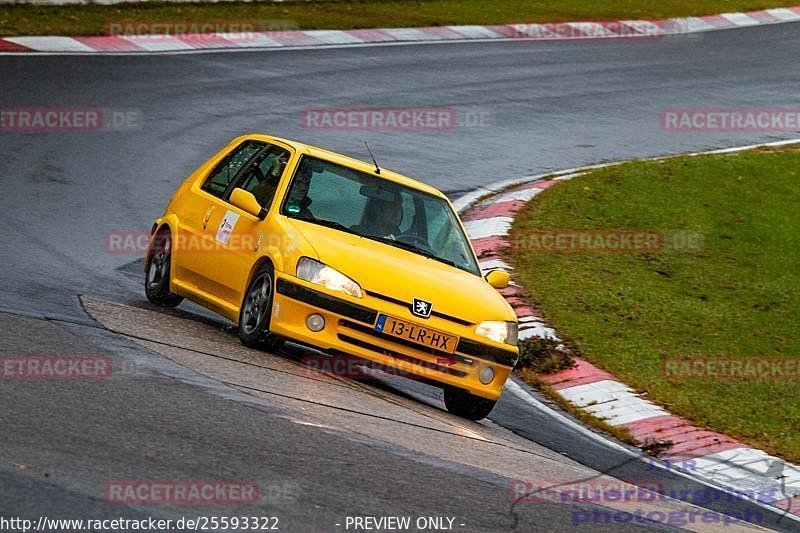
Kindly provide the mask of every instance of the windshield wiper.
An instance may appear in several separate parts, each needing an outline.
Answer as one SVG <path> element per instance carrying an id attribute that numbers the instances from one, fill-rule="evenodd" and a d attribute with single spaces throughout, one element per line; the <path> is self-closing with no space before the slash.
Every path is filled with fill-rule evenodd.
<path id="1" fill-rule="evenodd" d="M 413 252 L 428 258 L 433 259 L 456 268 L 460 268 L 455 262 L 438 256 L 430 251 L 419 247 L 413 244 L 405 242 L 384 237 L 370 236 L 364 235 L 364 237 L 384 243 Z"/>
<path id="2" fill-rule="evenodd" d="M 338 222 L 330 220 L 324 219 L 320 219 L 313 217 L 292 217 L 298 220 L 309 222 L 328 227 L 349 233 L 354 234 L 358 234 L 348 227 Z"/>

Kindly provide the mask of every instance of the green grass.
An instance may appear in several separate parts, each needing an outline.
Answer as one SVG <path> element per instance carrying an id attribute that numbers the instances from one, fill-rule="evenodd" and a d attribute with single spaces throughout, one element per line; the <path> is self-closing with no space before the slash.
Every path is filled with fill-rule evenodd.
<path id="1" fill-rule="evenodd" d="M 608 229 L 690 230 L 704 236 L 703 247 L 693 250 L 665 250 L 653 253 L 563 254 L 511 251 L 520 280 L 552 325 L 587 359 L 608 370 L 633 387 L 647 392 L 649 399 L 699 424 L 736 436 L 747 443 L 795 462 L 800 460 L 800 381 L 680 381 L 664 378 L 660 365 L 663 356 L 755 356 L 800 357 L 800 150 L 750 152 L 731 156 L 682 157 L 661 162 L 634 162 L 557 184 L 527 205 L 515 222 L 514 230 Z"/>
<path id="2" fill-rule="evenodd" d="M 93 5 L 63 6 L 4 5 L 0 7 L 0 35 L 102 35 L 106 23 L 123 19 L 151 21 L 182 21 L 237 20 L 288 21 L 302 29 L 339 29 L 387 27 L 433 26 L 459 24 L 501 24 L 513 22 L 545 22 L 655 18 L 698 15 L 795 5 L 799 0 L 663 0 L 659 2 L 643 2 L 639 0 L 616 0 L 610 1 L 588 0 L 537 1 L 515 0 L 440 0 L 418 1 L 343 0 L 345 1 L 283 2 L 169 4 L 165 3 L 129 4 L 113 6 Z"/>

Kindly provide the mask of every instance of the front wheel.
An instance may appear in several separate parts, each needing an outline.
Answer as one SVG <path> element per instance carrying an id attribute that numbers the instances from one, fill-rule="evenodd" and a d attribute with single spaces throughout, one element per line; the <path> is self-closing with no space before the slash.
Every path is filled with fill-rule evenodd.
<path id="1" fill-rule="evenodd" d="M 481 420 L 490 414 L 497 401 L 490 400 L 471 394 L 464 390 L 450 387 L 444 388 L 444 402 L 447 409 L 450 413 L 472 420 Z"/>
<path id="2" fill-rule="evenodd" d="M 171 247 L 171 236 L 169 231 L 163 230 L 157 234 L 151 246 L 146 262 L 145 293 L 149 301 L 159 306 L 166 307 L 175 307 L 182 302 L 183 297 L 170 293 Z"/>
<path id="3" fill-rule="evenodd" d="M 239 315 L 239 338 L 243 345 L 250 347 L 257 347 L 269 350 L 276 350 L 282 346 L 284 339 L 269 333 L 269 327 L 272 309 L 274 286 L 274 276 L 273 269 L 266 263 L 259 268 L 253 277 L 244 298 Z"/>

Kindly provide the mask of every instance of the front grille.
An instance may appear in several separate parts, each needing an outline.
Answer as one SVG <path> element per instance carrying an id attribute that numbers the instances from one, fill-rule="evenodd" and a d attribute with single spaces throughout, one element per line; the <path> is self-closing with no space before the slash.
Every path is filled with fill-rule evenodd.
<path id="1" fill-rule="evenodd" d="M 376 292 L 365 290 L 366 293 L 371 296 L 406 308 L 411 311 L 412 307 L 412 303 L 407 302 L 388 296 Z M 467 326 L 474 325 L 474 322 L 469 321 L 433 310 L 430 315 L 436 317 L 451 321 L 458 324 Z"/>
<path id="2" fill-rule="evenodd" d="M 466 372 L 450 367 L 440 365 L 416 358 L 412 356 L 388 349 L 382 347 L 350 336 L 341 332 L 337 335 L 340 340 L 365 349 L 401 360 L 405 361 L 412 364 L 443 373 L 459 377 L 467 376 Z"/>
<path id="3" fill-rule="evenodd" d="M 475 361 L 472 359 L 455 353 L 451 354 L 447 352 L 439 350 L 419 344 L 397 337 L 377 331 L 373 328 L 345 320 L 340 320 L 339 326 L 347 328 L 390 342 L 407 347 L 439 357 L 448 358 L 467 365 L 473 365 Z"/>

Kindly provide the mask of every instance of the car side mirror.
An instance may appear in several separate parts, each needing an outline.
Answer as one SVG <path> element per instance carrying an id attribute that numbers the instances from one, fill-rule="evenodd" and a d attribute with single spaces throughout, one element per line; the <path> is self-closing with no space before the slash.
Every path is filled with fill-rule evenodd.
<path id="1" fill-rule="evenodd" d="M 505 288 L 509 285 L 510 279 L 510 275 L 506 271 L 500 270 L 491 270 L 485 275 L 485 279 L 493 288 L 497 289 L 501 289 Z"/>
<path id="2" fill-rule="evenodd" d="M 230 203 L 246 212 L 263 220 L 266 216 L 266 209 L 262 208 L 252 193 L 240 188 L 235 188 L 232 192 L 230 198 Z"/>

